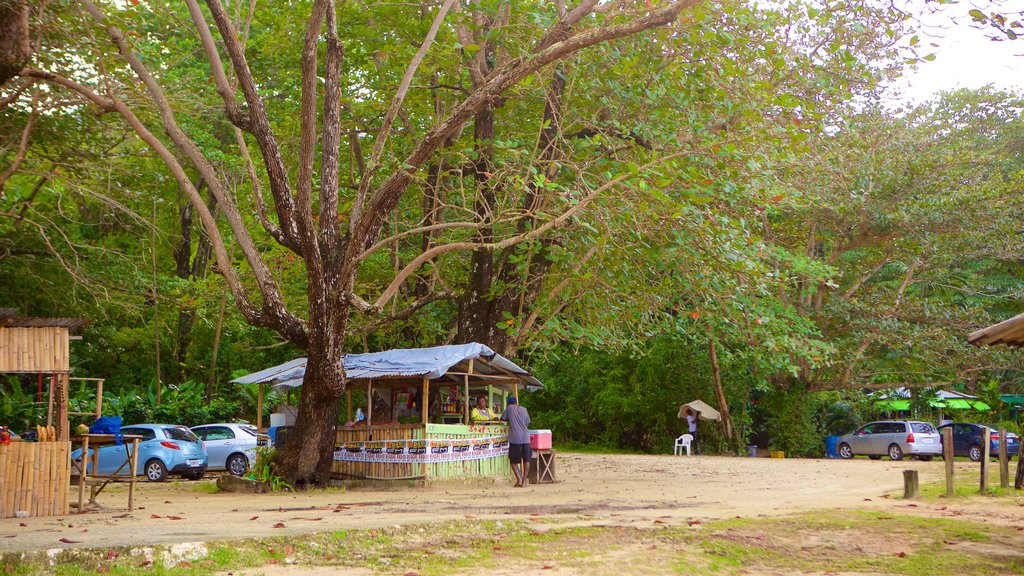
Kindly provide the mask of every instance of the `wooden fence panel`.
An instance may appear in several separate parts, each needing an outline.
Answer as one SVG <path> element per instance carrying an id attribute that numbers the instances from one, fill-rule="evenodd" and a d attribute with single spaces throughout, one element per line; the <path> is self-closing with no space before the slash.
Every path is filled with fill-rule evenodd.
<path id="1" fill-rule="evenodd" d="M 41 516 L 64 515 L 68 513 L 68 491 L 70 487 L 70 442 L 15 442 L 10 444 L 0 445 L 0 518 L 15 518 L 17 511 L 26 511 L 33 517 Z"/>

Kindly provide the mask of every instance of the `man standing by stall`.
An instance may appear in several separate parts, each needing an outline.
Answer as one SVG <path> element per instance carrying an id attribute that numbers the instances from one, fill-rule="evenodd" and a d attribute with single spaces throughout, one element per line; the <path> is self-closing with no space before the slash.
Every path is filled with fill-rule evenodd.
<path id="1" fill-rule="evenodd" d="M 528 485 L 528 476 L 532 457 L 528 427 L 530 420 L 529 411 L 518 404 L 516 397 L 508 397 L 507 406 L 500 419 L 509 423 L 509 430 L 508 435 L 510 464 L 517 481 L 514 487 L 524 487 Z"/>

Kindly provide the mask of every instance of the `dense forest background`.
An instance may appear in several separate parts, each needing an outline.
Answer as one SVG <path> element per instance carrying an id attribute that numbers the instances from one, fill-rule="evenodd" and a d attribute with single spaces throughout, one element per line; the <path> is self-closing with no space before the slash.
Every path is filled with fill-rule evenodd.
<path id="1" fill-rule="evenodd" d="M 353 290 L 376 296 L 426 249 L 445 243 L 511 237 L 573 210 L 552 232 L 495 248 L 446 252 L 401 280 L 380 310 L 352 312 L 343 348 L 357 352 L 480 340 L 535 371 L 548 389 L 523 397 L 538 427 L 552 428 L 559 443 L 663 453 L 684 427 L 676 408 L 697 397 L 717 406 L 716 381 L 730 410 L 735 436 L 706 425 L 709 448 L 737 452 L 750 441 L 799 454 L 821 454 L 824 434 L 844 433 L 877 414 L 870 393 L 902 386 L 956 388 L 991 400 L 995 413 L 974 416 L 992 423 L 1012 418 L 997 395 L 1024 392 L 1024 361 L 1017 351 L 970 347 L 967 333 L 1022 312 L 1024 140 L 1023 96 L 989 89 L 952 91 L 915 106 L 887 101 L 882 90 L 909 66 L 928 66 L 930 48 L 915 35 L 914 3 L 899 10 L 887 2 L 778 2 L 768 7 L 728 0 L 694 5 L 668 27 L 593 46 L 531 75 L 450 140 L 416 178 L 383 227 L 390 240 L 363 261 Z M 187 423 L 255 418 L 255 390 L 227 383 L 230 378 L 305 354 L 303 349 L 240 315 L 195 209 L 161 159 L 122 120 L 33 73 L 0 86 L 0 305 L 27 315 L 90 318 L 73 348 L 75 375 L 107 378 L 108 408 L 130 420 L 154 419 Z M 258 197 L 269 187 L 244 151 L 210 80 L 209 67 L 180 2 L 132 2 L 105 6 L 164 85 L 183 129 L 217 168 L 221 186 L 256 231 L 264 214 Z M 364 157 L 405 66 L 432 22 L 434 3 L 340 5 L 345 52 L 340 189 L 358 191 Z M 500 2 L 464 6 L 463 14 L 490 15 L 474 21 L 475 40 L 444 29 L 415 77 L 391 137 L 396 147 L 413 147 L 422 130 L 476 85 L 475 73 L 557 18 L 556 3 L 514 3 L 523 21 L 510 27 Z M 82 10 L 72 3 L 50 2 L 31 8 L 32 67 L 95 85 L 131 104 L 142 121 L 158 126 L 160 113 Z M 300 136 L 298 63 L 308 2 L 275 2 L 273 9 L 232 1 L 227 8 L 245 29 L 250 66 L 260 74 L 277 135 L 298 149 Z M 302 311 L 308 289 L 304 258 L 274 242 L 269 231 L 253 237 L 288 305 Z M 0 379 L 0 421 L 25 428 L 39 416 L 33 377 Z M 225 230 L 224 213 L 199 171 L 187 174 Z M 92 392 L 87 386 L 72 390 L 73 401 L 85 406 Z M 244 256 L 228 241 L 227 252 L 244 269 Z M 400 163 L 402 155 L 388 153 L 379 163 Z M 462 219 L 473 227 L 443 226 Z"/>

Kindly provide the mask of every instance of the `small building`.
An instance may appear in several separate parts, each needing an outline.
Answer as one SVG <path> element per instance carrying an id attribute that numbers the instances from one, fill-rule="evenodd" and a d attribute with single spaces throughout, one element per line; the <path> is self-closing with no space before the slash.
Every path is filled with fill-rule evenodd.
<path id="1" fill-rule="evenodd" d="M 0 518 L 14 517 L 20 511 L 32 516 L 64 515 L 68 513 L 70 480 L 70 435 L 68 419 L 68 389 L 70 381 L 70 343 L 73 331 L 87 324 L 87 320 L 72 318 L 43 318 L 18 316 L 16 309 L 0 308 L 0 374 L 38 374 L 41 385 L 44 381 L 49 383 L 46 426 L 39 442 L 16 442 L 0 445 Z"/>

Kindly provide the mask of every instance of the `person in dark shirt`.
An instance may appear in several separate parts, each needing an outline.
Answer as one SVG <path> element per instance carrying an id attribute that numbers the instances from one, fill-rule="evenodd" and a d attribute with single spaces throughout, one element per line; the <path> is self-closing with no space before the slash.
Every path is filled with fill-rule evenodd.
<path id="1" fill-rule="evenodd" d="M 528 476 L 532 457 L 528 427 L 530 420 L 529 411 L 518 404 L 515 396 L 507 399 L 507 406 L 500 419 L 509 423 L 508 441 L 509 445 L 509 457 L 512 469 L 516 479 L 515 487 L 524 487 L 528 485 Z"/>

